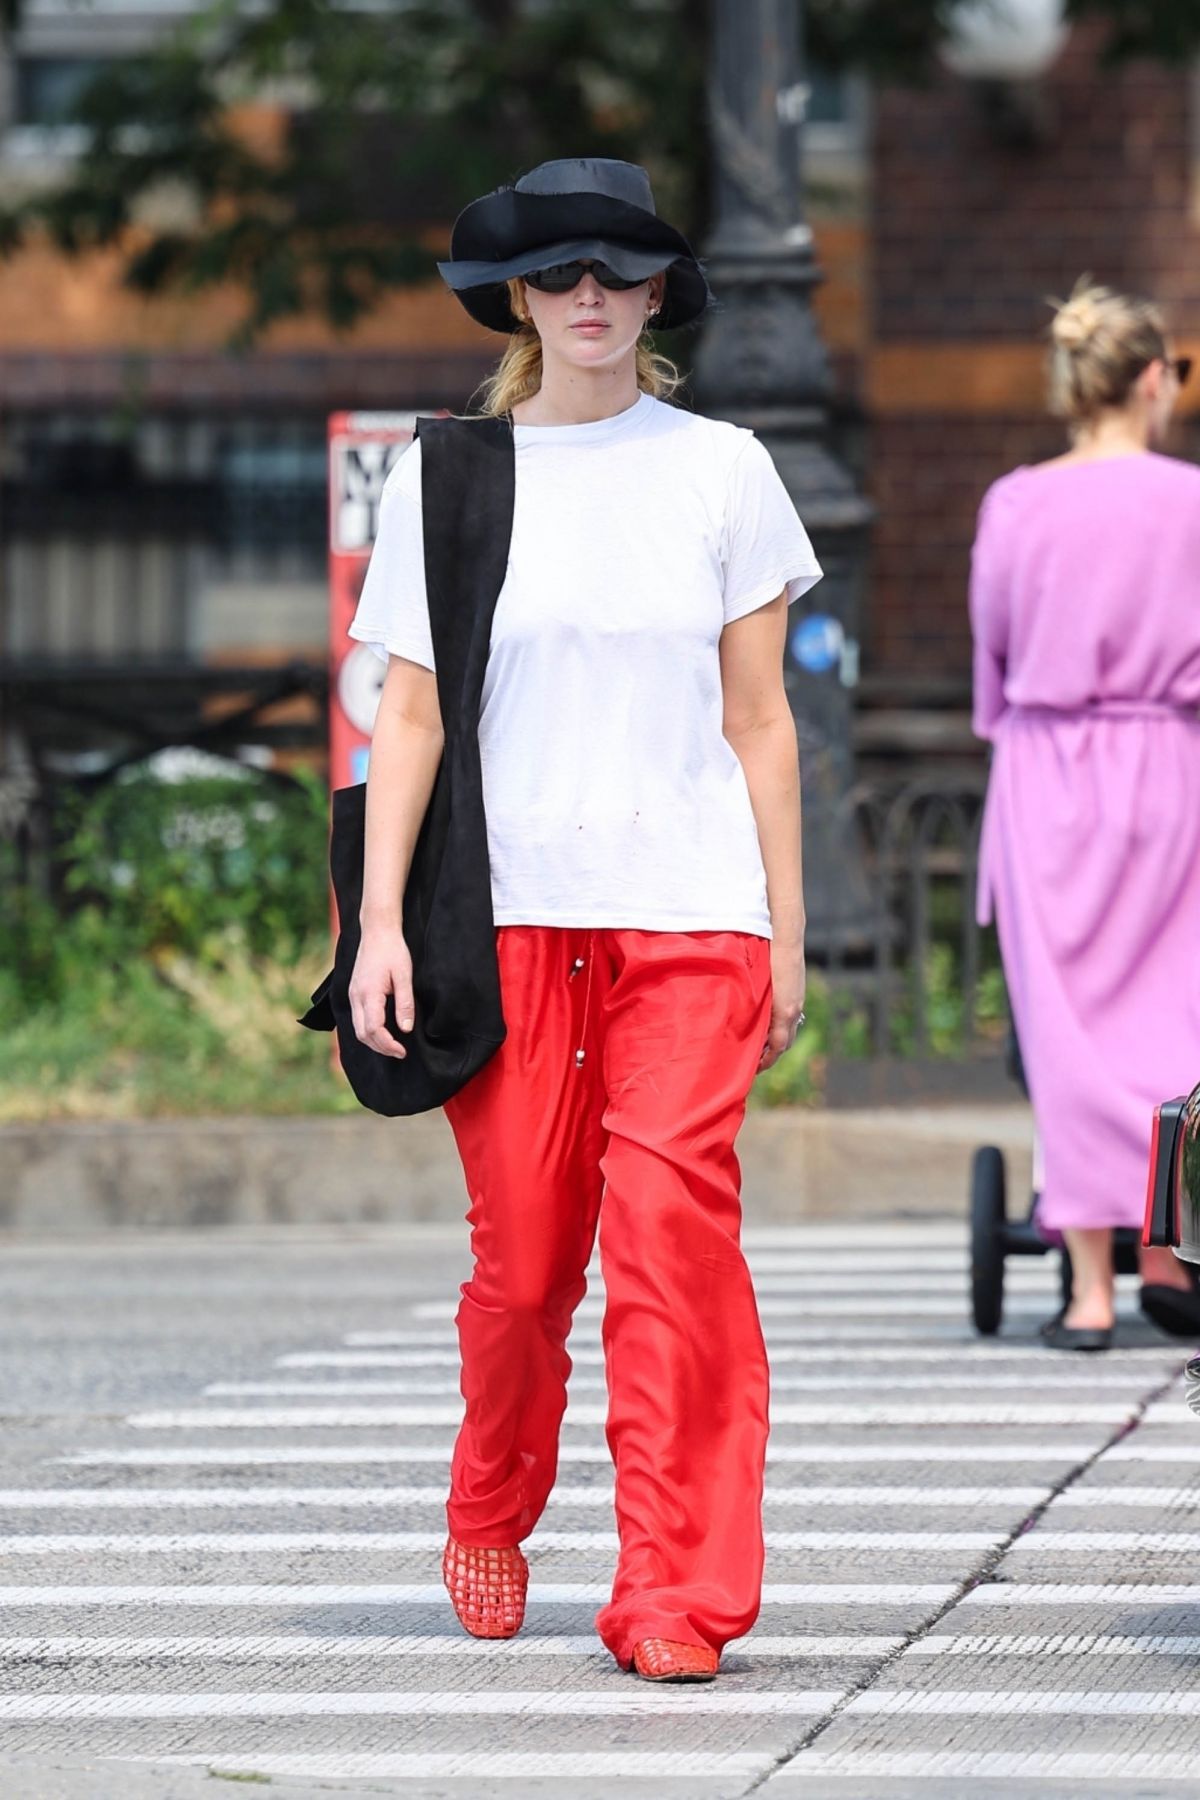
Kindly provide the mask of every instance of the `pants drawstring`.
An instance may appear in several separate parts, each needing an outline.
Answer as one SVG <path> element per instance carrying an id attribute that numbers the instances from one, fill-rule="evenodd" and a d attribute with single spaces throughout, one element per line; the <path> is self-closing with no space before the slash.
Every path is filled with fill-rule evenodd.
<path id="1" fill-rule="evenodd" d="M 595 949 L 595 932 L 590 932 L 588 936 L 586 957 L 578 957 L 574 960 L 569 979 L 573 978 L 584 965 L 586 960 L 587 976 L 581 1033 L 582 1041 L 575 1052 L 575 1065 L 580 1068 L 585 1060 L 584 1042 L 586 1042 Z"/>

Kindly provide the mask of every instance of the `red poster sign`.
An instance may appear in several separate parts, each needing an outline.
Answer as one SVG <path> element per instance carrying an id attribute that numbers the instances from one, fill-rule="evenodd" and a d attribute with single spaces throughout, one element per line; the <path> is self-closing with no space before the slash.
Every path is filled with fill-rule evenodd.
<path id="1" fill-rule="evenodd" d="M 413 440 L 416 413 L 341 412 L 329 417 L 329 510 L 330 782 L 331 788 L 357 784 L 366 778 L 369 744 L 386 667 L 370 648 L 347 639 L 347 629 L 354 615 L 377 529 L 380 500 L 385 480 L 401 451 Z"/>

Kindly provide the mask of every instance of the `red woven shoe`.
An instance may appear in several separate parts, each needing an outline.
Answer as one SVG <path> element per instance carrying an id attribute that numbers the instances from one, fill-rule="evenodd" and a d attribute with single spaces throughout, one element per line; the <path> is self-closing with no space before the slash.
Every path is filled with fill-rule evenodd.
<path id="1" fill-rule="evenodd" d="M 528 1564 L 517 1546 L 497 1547 L 463 1546 L 451 1537 L 447 1541 L 442 1564 L 443 1579 L 458 1618 L 466 1631 L 476 1638 L 501 1639 L 515 1636 L 523 1624 L 528 1584 Z"/>
<path id="2" fill-rule="evenodd" d="M 712 1680 L 719 1671 L 719 1655 L 709 1647 L 651 1637 L 636 1644 L 633 1655 L 633 1669 L 642 1679 L 656 1681 L 695 1682 Z"/>

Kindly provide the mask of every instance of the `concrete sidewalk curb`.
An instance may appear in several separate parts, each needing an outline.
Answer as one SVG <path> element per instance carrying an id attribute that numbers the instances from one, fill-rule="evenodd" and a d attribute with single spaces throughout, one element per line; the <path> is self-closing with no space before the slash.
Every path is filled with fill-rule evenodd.
<path id="1" fill-rule="evenodd" d="M 447 1122 L 440 1112 L 397 1122 L 370 1117 L 245 1118 L 17 1124 L 0 1127 L 0 1229 L 18 1233 L 70 1233 L 110 1228 L 460 1220 L 467 1209 L 459 1161 Z M 959 1214 L 965 1210 L 970 1152 L 980 1143 L 997 1143 L 1009 1158 L 1010 1212 L 1024 1212 L 1030 1185 L 1031 1125 L 1027 1106 L 1014 1104 L 851 1111 L 782 1109 L 750 1113 L 738 1141 L 746 1217 L 752 1223 L 859 1216 Z"/>

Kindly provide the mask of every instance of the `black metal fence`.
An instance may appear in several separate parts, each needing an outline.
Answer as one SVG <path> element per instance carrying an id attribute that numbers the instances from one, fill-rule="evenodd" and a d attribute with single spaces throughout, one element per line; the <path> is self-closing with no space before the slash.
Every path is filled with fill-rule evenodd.
<path id="1" fill-rule="evenodd" d="M 866 872 L 871 901 L 869 940 L 828 956 L 818 974 L 829 983 L 829 1059 L 827 1094 L 835 1103 L 874 1099 L 995 1097 L 1005 1092 L 1008 1011 L 995 934 L 976 923 L 976 893 L 987 768 L 980 766 L 913 776 L 899 783 L 860 784 L 851 794 L 842 823 Z"/>

